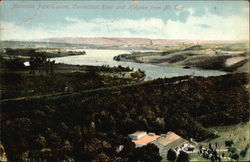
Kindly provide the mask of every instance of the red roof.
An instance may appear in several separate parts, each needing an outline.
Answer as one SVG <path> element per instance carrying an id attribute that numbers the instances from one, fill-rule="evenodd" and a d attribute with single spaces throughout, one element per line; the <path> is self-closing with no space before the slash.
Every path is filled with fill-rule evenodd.
<path id="1" fill-rule="evenodd" d="M 155 135 L 148 135 L 148 134 L 144 136 L 137 140 L 131 140 L 137 145 L 146 145 L 151 142 L 155 140 L 161 136 Z"/>

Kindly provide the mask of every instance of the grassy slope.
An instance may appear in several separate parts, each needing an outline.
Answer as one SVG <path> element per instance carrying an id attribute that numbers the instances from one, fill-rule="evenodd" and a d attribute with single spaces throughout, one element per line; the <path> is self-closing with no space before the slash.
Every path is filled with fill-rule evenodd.
<path id="1" fill-rule="evenodd" d="M 225 63 L 228 58 L 233 57 L 243 56 L 249 59 L 249 48 L 247 43 L 228 43 L 224 44 L 215 44 L 189 45 L 177 45 L 170 47 L 164 49 L 163 52 L 154 52 L 150 54 L 149 53 L 137 52 L 132 53 L 132 55 L 127 55 L 120 60 L 127 61 L 134 61 L 144 63 L 151 63 L 163 65 L 167 65 L 196 68 L 205 69 L 212 69 L 230 71 L 246 72 L 246 68 L 238 68 L 246 65 L 244 64 L 235 64 L 229 67 L 226 66 Z"/>
<path id="2" fill-rule="evenodd" d="M 231 139 L 234 141 L 234 145 L 235 147 L 240 149 L 244 149 L 245 147 L 248 143 L 250 144 L 249 140 L 250 138 L 250 122 L 245 122 L 247 123 L 240 123 L 235 125 L 227 126 L 223 126 L 213 127 L 209 128 L 210 130 L 215 132 L 219 137 L 210 141 L 211 143 L 215 143 L 215 142 L 219 143 L 224 144 L 225 140 Z"/>
<path id="3" fill-rule="evenodd" d="M 200 143 L 198 143 L 202 145 L 207 147 L 210 142 L 213 146 L 216 142 L 220 145 L 220 149 L 222 150 L 224 150 L 219 152 L 220 156 L 224 152 L 227 157 L 228 155 L 227 148 L 225 145 L 225 141 L 227 140 L 231 140 L 231 138 L 234 142 L 234 145 L 231 147 L 234 147 L 238 149 L 237 152 L 239 155 L 240 151 L 240 150 L 244 149 L 247 145 L 248 144 L 250 144 L 249 140 L 250 138 L 250 122 L 244 122 L 246 123 L 241 123 L 233 125 L 227 126 L 218 126 L 209 128 L 209 130 L 213 132 L 220 137 L 213 139 L 209 141 L 204 141 Z M 248 148 L 248 152 L 246 157 L 244 157 L 244 158 L 240 156 L 240 161 L 245 161 L 250 160 L 250 151 Z M 202 157 L 196 154 L 192 154 L 194 155 L 190 156 L 194 159 L 193 160 L 199 159 L 203 159 Z"/>
<path id="4" fill-rule="evenodd" d="M 232 139 L 234 142 L 233 148 L 234 147 L 238 149 L 242 149 L 241 150 L 245 148 L 247 144 L 250 144 L 249 140 L 250 138 L 250 122 L 245 122 L 247 123 L 240 123 L 235 125 L 227 126 L 222 126 L 212 127 L 208 129 L 213 132 L 220 137 L 214 139 L 210 141 L 198 143 L 204 146 L 208 146 L 209 143 L 214 144 L 217 142 L 222 150 L 227 150 L 227 147 L 225 147 L 225 140 L 227 140 Z M 195 153 L 193 153 L 189 154 L 191 159 L 189 160 L 196 162 L 204 161 L 208 162 L 212 161 L 204 158 L 195 151 Z M 250 160 L 250 150 L 248 150 L 248 153 L 246 157 L 245 158 L 241 157 L 240 158 L 239 160 L 241 161 L 245 161 Z M 162 162 L 168 162 L 167 158 L 164 155 L 163 158 Z M 220 151 L 219 154 L 225 153 L 225 155 L 229 155 L 227 151 Z M 228 161 L 225 159 L 221 160 L 224 161 Z M 245 137 L 245 141 L 244 139 Z M 238 151 L 239 154 L 239 150 Z"/>

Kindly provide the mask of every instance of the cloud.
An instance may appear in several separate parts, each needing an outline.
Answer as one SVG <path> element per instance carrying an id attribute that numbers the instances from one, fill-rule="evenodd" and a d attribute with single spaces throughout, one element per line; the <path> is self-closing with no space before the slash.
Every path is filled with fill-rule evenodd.
<path id="1" fill-rule="evenodd" d="M 0 36 L 1 40 L 26 40 L 41 39 L 46 38 L 51 36 L 50 32 L 49 32 L 44 29 L 40 27 L 33 28 L 22 26 L 24 25 L 18 25 L 14 23 L 1 21 L 0 23 L 1 25 L 1 34 Z"/>
<path id="2" fill-rule="evenodd" d="M 174 21 L 168 21 L 166 25 L 165 33 L 170 37 L 178 38 L 179 39 L 183 38 L 196 39 L 200 39 L 221 40 L 231 40 L 248 39 L 249 33 L 248 29 L 249 25 L 248 16 L 244 17 L 238 16 L 233 16 L 227 17 L 225 18 L 217 15 L 207 14 L 206 14 L 201 17 L 190 16 L 185 23 Z M 208 28 L 204 27 L 204 25 L 206 25 L 210 27 Z M 200 24 L 204 24 L 201 27 Z M 172 32 L 167 32 L 167 31 L 171 31 Z"/>
<path id="3" fill-rule="evenodd" d="M 249 14 L 249 7 L 245 7 L 242 9 L 243 13 L 248 14 Z"/>
<path id="4" fill-rule="evenodd" d="M 64 25 L 44 25 L 33 27 L 28 27 L 9 22 L 1 22 L 1 28 L 5 29 L 1 33 L 1 40 L 22 40 L 39 39 L 55 37 L 132 37 L 155 38 L 178 39 L 191 39 L 224 40 L 231 40 L 248 39 L 249 33 L 248 26 L 249 28 L 249 18 L 247 13 L 246 16 L 240 16 L 234 15 L 226 17 L 211 14 L 207 11 L 204 15 L 199 17 L 193 16 L 194 10 L 190 9 L 189 11 L 191 14 L 184 23 L 177 20 L 163 20 L 159 18 L 125 19 L 114 20 L 101 18 L 89 20 L 79 19 L 72 17 L 66 17 Z"/>
<path id="5" fill-rule="evenodd" d="M 185 9 L 192 15 L 195 13 L 195 9 L 193 8 L 187 8 L 189 9 Z"/>
<path id="6" fill-rule="evenodd" d="M 199 24 L 199 26 L 201 26 L 203 28 L 210 28 L 210 25 L 203 24 Z"/>

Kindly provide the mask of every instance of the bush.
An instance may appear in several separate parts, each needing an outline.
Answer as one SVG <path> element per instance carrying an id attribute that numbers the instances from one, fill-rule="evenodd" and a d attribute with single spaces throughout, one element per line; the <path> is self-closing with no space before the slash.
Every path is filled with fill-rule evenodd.
<path id="1" fill-rule="evenodd" d="M 228 140 L 226 141 L 225 142 L 225 146 L 230 147 L 232 147 L 230 146 L 234 144 L 233 140 Z"/>
<path id="2" fill-rule="evenodd" d="M 157 146 L 153 144 L 148 144 L 148 145 L 138 148 L 136 148 L 135 152 L 133 154 L 132 158 L 130 158 L 130 161 L 137 161 L 152 162 L 152 161 L 156 162 L 160 162 L 162 158 L 161 157 L 159 153 L 159 150 Z"/>
<path id="3" fill-rule="evenodd" d="M 6 65 L 6 69 L 7 68 L 10 70 L 23 70 L 25 68 L 24 61 L 18 58 L 13 58 L 9 60 L 8 59 L 5 63 Z"/>
<path id="4" fill-rule="evenodd" d="M 178 154 L 177 162 L 189 162 L 190 158 L 188 154 L 186 152 L 182 151 L 181 150 L 179 156 Z"/>
<path id="5" fill-rule="evenodd" d="M 237 160 L 239 159 L 239 155 L 236 153 L 234 153 L 231 157 L 232 159 Z"/>
<path id="6" fill-rule="evenodd" d="M 228 150 L 228 152 L 234 153 L 238 150 L 236 148 L 232 147 L 231 146 Z"/>
<path id="7" fill-rule="evenodd" d="M 171 149 L 170 148 L 167 154 L 167 159 L 170 161 L 174 161 L 176 159 L 177 155 L 175 151 Z"/>

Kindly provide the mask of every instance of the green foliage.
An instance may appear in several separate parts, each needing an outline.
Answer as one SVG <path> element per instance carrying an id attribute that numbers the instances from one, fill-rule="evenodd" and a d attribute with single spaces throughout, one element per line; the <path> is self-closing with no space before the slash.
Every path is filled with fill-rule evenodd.
<path id="1" fill-rule="evenodd" d="M 238 160 L 239 159 L 239 155 L 237 153 L 233 153 L 235 154 L 232 154 L 231 158 L 235 160 Z"/>
<path id="2" fill-rule="evenodd" d="M 24 49 L 19 48 L 21 49 L 19 49 L 5 48 L 6 54 L 10 56 L 20 55 L 25 56 L 30 56 L 34 54 L 35 53 L 35 49 L 26 48 Z"/>
<path id="3" fill-rule="evenodd" d="M 234 144 L 233 140 L 229 140 L 225 141 L 225 146 L 230 147 Z"/>
<path id="4" fill-rule="evenodd" d="M 204 127 L 237 123 L 248 119 L 249 113 L 248 92 L 244 89 L 244 84 L 248 82 L 246 74 L 234 74 L 216 77 L 209 77 L 205 78 L 201 77 L 190 78 L 186 76 L 168 79 L 159 79 L 149 82 L 145 82 L 135 86 L 117 87 L 114 92 L 120 90 L 119 94 L 112 92 L 115 90 L 103 90 L 85 93 L 78 93 L 74 95 L 64 95 L 51 98 L 41 98 L 10 100 L 1 103 L 1 139 L 6 147 L 6 152 L 10 157 L 14 157 L 28 151 L 32 152 L 36 150 L 39 152 L 39 156 L 45 156 L 42 150 L 47 149 L 46 154 L 49 158 L 61 161 L 70 157 L 78 161 L 90 161 L 95 159 L 100 155 L 99 160 L 106 156 L 110 159 L 120 159 L 131 161 L 130 159 L 149 160 L 160 160 L 158 150 L 153 146 L 147 146 L 140 148 L 136 148 L 127 135 L 137 130 L 145 130 L 154 132 L 158 134 L 165 133 L 169 131 L 173 131 L 185 138 L 194 138 L 197 140 L 202 140 L 213 135 Z M 81 81 L 86 75 L 67 74 L 79 77 L 79 79 L 71 84 L 75 86 L 80 86 Z M 125 146 L 119 153 L 115 151 L 119 145 Z M 70 77 L 64 79 L 69 81 Z M 100 79 L 96 83 L 100 84 Z M 18 160 L 9 159 L 13 161 Z"/>
<path id="5" fill-rule="evenodd" d="M 189 162 L 190 158 L 188 154 L 186 152 L 182 151 L 181 150 L 177 158 L 176 162 Z"/>
<path id="6" fill-rule="evenodd" d="M 245 157 L 249 148 L 250 145 L 248 143 L 246 147 L 244 148 L 246 149 L 241 150 L 240 155 L 240 156 Z"/>
<path id="7" fill-rule="evenodd" d="M 132 155 L 129 159 L 129 161 L 139 161 L 152 162 L 152 161 L 156 162 L 160 162 L 162 158 L 161 157 L 159 153 L 159 151 L 158 147 L 153 144 L 148 144 L 145 146 L 143 146 L 135 149 L 134 153 L 132 153 Z"/>
<path id="8" fill-rule="evenodd" d="M 37 148 L 44 148 L 45 147 L 47 142 L 46 141 L 45 137 L 44 137 L 40 135 L 39 134 L 36 138 L 35 136 L 35 143 L 37 146 Z"/>
<path id="9" fill-rule="evenodd" d="M 129 72 L 134 70 L 132 69 L 128 66 L 127 67 L 123 67 L 120 65 L 116 67 L 111 67 L 108 65 L 103 65 L 99 67 L 93 67 L 95 71 L 108 72 Z"/>
<path id="10" fill-rule="evenodd" d="M 137 70 L 139 71 L 136 71 L 132 73 L 131 72 L 131 76 L 133 79 L 137 79 L 144 78 L 146 76 L 145 72 L 140 69 Z"/>
<path id="11" fill-rule="evenodd" d="M 233 147 L 229 147 L 228 150 L 228 152 L 234 153 L 238 150 L 237 149 Z"/>
<path id="12" fill-rule="evenodd" d="M 177 157 L 177 155 L 175 151 L 171 149 L 169 149 L 167 155 L 167 159 L 170 161 L 175 161 L 175 160 Z"/>
<path id="13" fill-rule="evenodd" d="M 107 76 L 100 76 L 96 71 L 89 71 L 91 72 L 83 73 L 78 72 L 72 73 L 55 73 L 52 75 L 25 75 L 17 73 L 6 73 L 0 74 L 1 82 L 1 99 L 27 96 L 36 95 L 40 95 L 51 94 L 61 92 L 75 92 L 81 90 L 86 90 L 104 87 L 114 86 L 122 84 L 126 84 L 132 81 L 128 79 L 121 79 L 117 78 L 115 79 L 111 77 Z"/>
<path id="14" fill-rule="evenodd" d="M 10 70 L 21 70 L 25 69 L 24 61 L 22 59 L 15 57 L 13 58 L 8 59 L 10 60 L 6 60 L 5 59 L 4 64 L 6 67 L 7 68 Z"/>

